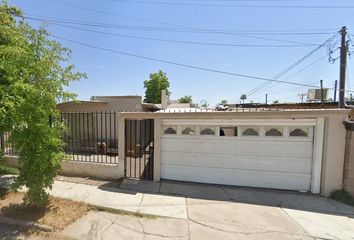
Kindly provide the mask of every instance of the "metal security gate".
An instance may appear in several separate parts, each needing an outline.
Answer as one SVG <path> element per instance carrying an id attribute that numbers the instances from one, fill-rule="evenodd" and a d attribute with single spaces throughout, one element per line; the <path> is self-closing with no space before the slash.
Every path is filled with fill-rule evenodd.
<path id="1" fill-rule="evenodd" d="M 153 180 L 153 170 L 154 148 L 154 120 L 150 119 L 137 120 L 127 119 L 125 121 L 125 177 L 138 179 Z"/>

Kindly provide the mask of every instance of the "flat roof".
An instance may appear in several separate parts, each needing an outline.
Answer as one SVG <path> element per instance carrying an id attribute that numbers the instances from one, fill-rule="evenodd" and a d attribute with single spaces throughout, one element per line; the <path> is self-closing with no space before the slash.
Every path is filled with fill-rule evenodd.
<path id="1" fill-rule="evenodd" d="M 108 104 L 107 102 L 99 101 L 95 101 L 81 100 L 78 100 L 74 101 L 69 101 L 56 104 L 59 105 L 74 104 L 81 103 L 97 104 Z"/>

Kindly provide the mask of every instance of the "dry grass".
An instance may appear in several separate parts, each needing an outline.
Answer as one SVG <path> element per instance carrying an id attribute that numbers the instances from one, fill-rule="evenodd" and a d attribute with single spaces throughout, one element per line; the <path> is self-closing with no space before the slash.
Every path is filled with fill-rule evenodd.
<path id="1" fill-rule="evenodd" d="M 66 227 L 88 212 L 90 208 L 87 204 L 59 198 L 50 197 L 48 205 L 40 208 L 24 204 L 22 199 L 25 194 L 18 192 L 17 193 L 11 192 L 5 193 L 0 194 L 0 215 L 7 217 L 31 221 L 43 225 L 49 226 L 53 228 L 53 232 L 47 233 L 42 232 L 31 229 L 26 232 L 26 234 L 39 236 L 48 239 L 60 239 L 58 233 Z"/>

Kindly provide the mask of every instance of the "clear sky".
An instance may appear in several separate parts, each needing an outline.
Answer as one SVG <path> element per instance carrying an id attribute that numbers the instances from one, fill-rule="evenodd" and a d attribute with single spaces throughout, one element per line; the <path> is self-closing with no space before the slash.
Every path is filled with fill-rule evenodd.
<path id="1" fill-rule="evenodd" d="M 34 15 L 46 18 L 52 18 L 118 25 L 122 27 L 109 28 L 75 25 L 71 26 L 97 31 L 151 38 L 167 39 L 177 41 L 221 43 L 245 45 L 268 45 L 267 47 L 206 45 L 156 41 L 144 39 L 136 39 L 85 31 L 56 25 L 48 25 L 48 30 L 55 35 L 95 46 L 196 66 L 266 78 L 272 78 L 292 64 L 313 50 L 317 46 L 277 47 L 268 47 L 276 45 L 295 45 L 285 41 L 317 44 L 321 44 L 343 26 L 347 26 L 349 33 L 354 33 L 354 1 L 296 0 L 240 0 L 111 0 L 9 0 L 8 2 L 21 8 L 26 15 Z M 171 100 L 186 95 L 192 95 L 194 102 L 199 102 L 204 99 L 213 105 L 223 99 L 233 102 L 239 102 L 240 95 L 249 92 L 265 81 L 249 79 L 176 66 L 90 48 L 70 42 L 59 40 L 63 45 L 72 49 L 72 61 L 79 71 L 86 72 L 89 79 L 72 84 L 69 90 L 78 93 L 79 99 L 88 99 L 94 95 L 144 95 L 143 81 L 148 79 L 150 73 L 162 70 L 167 73 L 170 82 Z M 332 64 L 325 58 L 293 76 L 292 75 L 327 54 L 327 48 L 323 47 L 285 75 L 278 79 L 288 81 L 316 85 L 323 79 L 325 87 L 332 87 L 339 74 L 339 61 Z M 269 93 L 269 101 L 278 100 L 282 102 L 300 101 L 298 94 L 307 92 L 307 87 L 284 84 L 271 84 L 249 97 L 247 101 L 264 102 L 265 94 Z M 353 8 L 268 8 L 272 5 L 281 5 L 304 6 L 312 5 L 327 6 L 353 6 Z M 349 80 L 346 86 L 354 90 L 354 71 L 353 60 L 349 59 L 348 66 Z M 214 33 L 200 33 L 200 29 L 212 29 Z M 252 5 L 264 7 L 239 7 L 239 5 Z M 31 25 L 37 27 L 39 22 L 29 21 Z M 283 34 L 288 31 L 307 34 Z M 240 31 L 252 31 L 252 33 L 240 34 Z M 263 38 L 271 38 L 283 41 L 267 40 Z M 273 35 L 280 31 L 282 35 Z M 338 50 L 333 56 L 338 56 Z"/>

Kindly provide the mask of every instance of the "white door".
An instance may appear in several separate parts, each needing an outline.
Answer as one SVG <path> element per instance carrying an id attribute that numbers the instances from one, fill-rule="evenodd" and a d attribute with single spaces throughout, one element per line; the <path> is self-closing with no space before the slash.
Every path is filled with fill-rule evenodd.
<path id="1" fill-rule="evenodd" d="M 161 178 L 165 179 L 206 183 L 256 187 L 305 191 L 309 191 L 311 183 L 313 155 L 313 136 L 315 125 L 306 120 L 302 121 L 275 120 L 265 121 L 231 121 L 227 122 L 217 121 L 196 122 L 185 120 L 177 121 L 163 121 L 161 145 Z"/>

